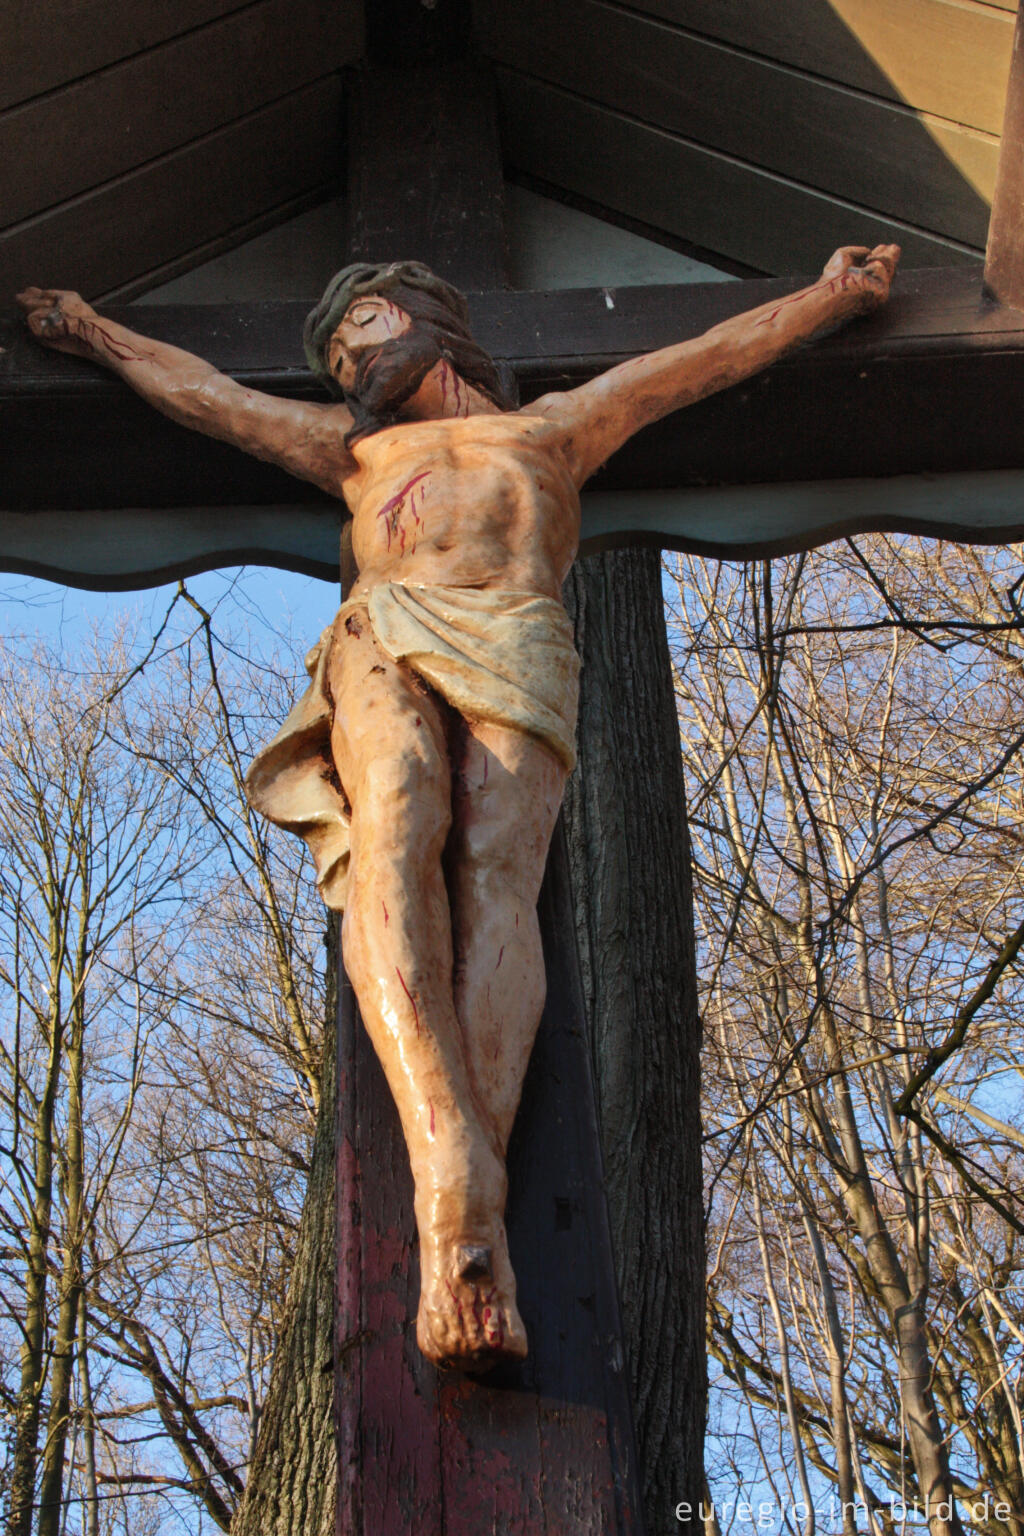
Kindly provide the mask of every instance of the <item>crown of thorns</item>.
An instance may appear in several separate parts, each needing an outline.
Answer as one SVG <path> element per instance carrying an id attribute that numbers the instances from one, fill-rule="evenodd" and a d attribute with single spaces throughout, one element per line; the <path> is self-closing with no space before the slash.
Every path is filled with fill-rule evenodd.
<path id="1" fill-rule="evenodd" d="M 365 296 L 384 296 L 399 288 L 417 290 L 444 307 L 451 319 L 446 321 L 453 331 L 469 339 L 467 304 L 462 294 L 421 263 L 409 261 L 379 264 L 355 263 L 344 268 L 334 275 L 318 303 L 308 315 L 304 324 L 303 341 L 306 358 L 312 371 L 337 393 L 339 388 L 327 363 L 327 349 L 331 338 L 355 299 Z"/>

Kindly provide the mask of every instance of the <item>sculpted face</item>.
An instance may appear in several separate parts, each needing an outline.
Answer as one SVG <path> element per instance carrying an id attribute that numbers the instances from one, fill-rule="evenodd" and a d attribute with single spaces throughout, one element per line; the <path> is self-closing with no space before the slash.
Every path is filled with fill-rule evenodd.
<path id="1" fill-rule="evenodd" d="M 402 410 L 420 388 L 428 374 L 441 360 L 440 343 L 433 329 L 415 322 L 410 315 L 384 296 L 365 296 L 353 301 L 333 335 L 327 350 L 328 366 L 342 388 L 353 417 L 353 428 L 346 439 L 349 443 L 402 419 Z"/>
<path id="2" fill-rule="evenodd" d="M 327 359 L 331 372 L 345 390 L 350 391 L 354 388 L 359 365 L 362 358 L 395 338 L 409 332 L 413 323 L 409 315 L 385 297 L 372 295 L 356 299 L 350 306 L 332 338 L 328 348 Z"/>

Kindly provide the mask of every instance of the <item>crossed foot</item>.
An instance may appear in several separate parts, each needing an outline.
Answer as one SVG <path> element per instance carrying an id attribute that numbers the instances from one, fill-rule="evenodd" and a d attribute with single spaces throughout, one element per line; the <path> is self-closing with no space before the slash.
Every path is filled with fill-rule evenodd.
<path id="1" fill-rule="evenodd" d="M 420 1218 L 421 1292 L 417 1323 L 417 1341 L 424 1356 L 436 1365 L 475 1371 L 488 1369 L 507 1359 L 524 1359 L 528 1351 L 526 1331 L 516 1306 L 515 1278 L 510 1263 L 503 1217 L 505 1184 L 504 1174 L 484 1182 L 498 1185 L 489 1192 L 479 1186 L 462 1196 L 451 1188 L 439 1192 L 441 1199 L 421 1202 L 431 1208 L 432 1221 Z"/>

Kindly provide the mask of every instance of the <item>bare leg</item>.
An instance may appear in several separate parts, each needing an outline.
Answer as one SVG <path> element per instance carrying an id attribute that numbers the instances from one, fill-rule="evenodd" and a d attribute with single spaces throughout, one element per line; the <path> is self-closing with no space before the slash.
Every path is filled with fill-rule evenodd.
<path id="1" fill-rule="evenodd" d="M 521 1093 L 522 1084 L 544 1003 L 546 984 L 536 902 L 566 777 L 565 767 L 542 742 L 517 730 L 482 722 L 471 725 L 453 788 L 453 825 L 446 856 L 455 942 L 455 1004 L 466 1046 L 469 1075 L 504 1156 Z"/>
<path id="2" fill-rule="evenodd" d="M 451 771 L 441 713 L 435 701 L 379 650 L 366 619 L 354 613 L 341 625 L 332 648 L 329 679 L 335 702 L 334 756 L 353 807 L 350 885 L 342 932 L 344 954 L 363 1017 L 398 1107 L 412 1167 L 421 1251 L 421 1298 L 417 1331 L 422 1352 L 438 1363 L 476 1365 L 526 1353 L 525 1334 L 516 1307 L 503 1223 L 506 1183 L 502 1150 L 472 1082 L 453 998 L 451 918 L 441 859 L 450 824 Z"/>

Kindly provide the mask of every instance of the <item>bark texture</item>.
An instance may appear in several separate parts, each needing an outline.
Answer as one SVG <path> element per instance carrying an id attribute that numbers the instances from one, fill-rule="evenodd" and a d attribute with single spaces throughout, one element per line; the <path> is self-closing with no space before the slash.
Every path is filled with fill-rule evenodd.
<path id="1" fill-rule="evenodd" d="M 335 1516 L 336 1462 L 332 1409 L 335 1218 L 335 1039 L 338 924 L 332 919 L 328 929 L 327 962 L 328 989 L 322 1077 L 323 1089 L 284 1325 L 277 1350 L 245 1493 L 231 1525 L 232 1536 L 334 1536 Z"/>
<path id="2" fill-rule="evenodd" d="M 571 779 L 565 802 L 581 963 L 590 1019 L 613 1241 L 631 1375 L 648 1536 L 679 1530 L 674 1507 L 684 1500 L 696 1511 L 703 1492 L 703 1443 L 706 1412 L 705 1288 L 700 1119 L 700 1023 L 697 1009 L 690 870 L 683 778 L 661 587 L 660 555 L 656 550 L 630 549 L 578 560 L 564 591 L 583 662 L 578 769 Z"/>

